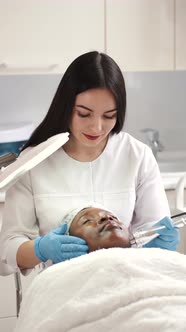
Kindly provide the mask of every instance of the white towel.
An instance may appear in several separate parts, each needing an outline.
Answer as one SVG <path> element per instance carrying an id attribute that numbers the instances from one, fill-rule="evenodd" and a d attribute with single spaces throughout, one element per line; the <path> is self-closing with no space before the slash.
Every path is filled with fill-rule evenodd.
<path id="1" fill-rule="evenodd" d="M 50 267 L 35 278 L 26 293 L 22 303 L 20 315 L 15 332 L 130 332 L 182 332 L 186 332 L 186 256 L 178 253 L 159 249 L 129 249 L 113 248 L 111 249 L 103 249 Z"/>

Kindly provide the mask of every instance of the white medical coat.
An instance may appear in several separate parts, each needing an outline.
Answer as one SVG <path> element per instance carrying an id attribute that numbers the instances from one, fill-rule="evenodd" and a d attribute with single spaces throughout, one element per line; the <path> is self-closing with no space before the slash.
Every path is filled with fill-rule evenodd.
<path id="1" fill-rule="evenodd" d="M 1 258 L 15 269 L 17 268 L 16 259 L 16 253 L 19 246 L 27 240 L 36 238 L 39 234 L 42 235 L 57 227 L 61 224 L 63 217 L 72 209 L 88 203 L 94 201 L 103 205 L 117 215 L 127 226 L 131 225 L 133 228 L 148 222 L 159 220 L 165 216 L 170 214 L 168 204 L 158 166 L 150 148 L 127 133 L 121 132 L 109 137 L 106 147 L 100 156 L 95 160 L 91 162 L 82 162 L 75 160 L 66 154 L 62 147 L 26 174 L 14 185 L 9 189 L 6 195 L 5 206 L 1 238 L 2 249 Z"/>

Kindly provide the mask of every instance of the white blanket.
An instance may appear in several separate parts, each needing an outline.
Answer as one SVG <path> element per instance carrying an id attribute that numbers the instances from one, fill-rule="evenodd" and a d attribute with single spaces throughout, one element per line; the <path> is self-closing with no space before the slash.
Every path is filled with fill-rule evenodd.
<path id="1" fill-rule="evenodd" d="M 20 314 L 15 332 L 115 332 L 182 332 L 186 332 L 186 256 L 178 253 L 157 249 L 126 249 L 114 248 L 100 250 L 84 256 L 52 266 L 36 277 L 30 286 L 23 300 Z"/>

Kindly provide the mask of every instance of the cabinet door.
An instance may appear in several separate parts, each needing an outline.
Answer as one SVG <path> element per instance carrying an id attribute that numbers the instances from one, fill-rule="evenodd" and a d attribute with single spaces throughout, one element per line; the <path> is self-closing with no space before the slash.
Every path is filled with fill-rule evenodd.
<path id="1" fill-rule="evenodd" d="M 0 318 L 4 317 L 15 316 L 16 316 L 16 290 L 15 286 L 14 275 L 10 275 L 8 276 L 3 276 L 5 277 L 0 276 Z M 2 330 L 0 329 L 0 331 L 4 331 Z"/>
<path id="2" fill-rule="evenodd" d="M 0 317 L 0 331 L 3 332 L 13 332 L 15 328 L 16 324 L 16 322 L 17 318 L 15 317 L 7 317 L 9 318 L 5 318 L 1 319 Z"/>
<path id="3" fill-rule="evenodd" d="M 4 205 L 4 204 L 5 203 L 0 201 L 0 229 L 1 231 L 2 221 L 2 217 Z"/>
<path id="4" fill-rule="evenodd" d="M 186 0 L 176 0 L 176 14 L 175 21 L 176 25 L 175 32 L 176 50 L 175 55 L 176 53 L 176 69 L 181 70 L 185 70 L 186 68 Z"/>
<path id="5" fill-rule="evenodd" d="M 62 72 L 66 69 L 70 62 L 82 53 L 97 49 L 100 51 L 104 51 L 104 0 L 96 0 L 92 1 L 80 0 L 39 0 L 35 1 L 25 0 L 2 0 L 0 14 L 0 69 L 1 73 L 25 73 L 34 72 L 39 73 Z"/>
<path id="6" fill-rule="evenodd" d="M 140 71 L 169 70 L 173 70 L 174 62 L 174 0 L 106 0 L 106 25 L 107 29 L 106 38 L 106 49 L 108 54 L 112 56 L 124 71 Z"/>

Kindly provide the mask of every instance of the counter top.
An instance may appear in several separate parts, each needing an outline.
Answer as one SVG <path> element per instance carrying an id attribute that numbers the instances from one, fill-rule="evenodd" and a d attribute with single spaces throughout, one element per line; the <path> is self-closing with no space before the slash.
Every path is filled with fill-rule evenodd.
<path id="1" fill-rule="evenodd" d="M 176 187 L 178 183 L 178 182 L 182 176 L 183 177 L 186 173 L 184 172 L 161 172 L 161 174 L 164 185 L 165 190 L 174 190 Z"/>

